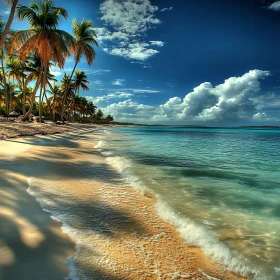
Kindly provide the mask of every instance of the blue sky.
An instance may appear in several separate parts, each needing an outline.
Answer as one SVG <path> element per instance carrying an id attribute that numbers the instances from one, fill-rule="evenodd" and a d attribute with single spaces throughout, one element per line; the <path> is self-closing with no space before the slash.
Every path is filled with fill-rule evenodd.
<path id="1" fill-rule="evenodd" d="M 89 68 L 83 60 L 77 67 L 87 72 L 90 82 L 90 91 L 80 93 L 93 102 L 107 114 L 113 114 L 116 120 L 141 123 L 184 124 L 199 124 L 221 126 L 232 125 L 259 125 L 263 124 L 280 125 L 280 57 L 279 53 L 280 39 L 280 1 L 242 0 L 141 0 L 71 1 L 62 0 L 53 2 L 64 7 L 69 11 L 69 20 L 61 22 L 60 28 L 71 32 L 71 21 L 75 16 L 79 22 L 84 18 L 93 20 L 100 46 L 97 50 L 97 58 Z M 19 29 L 28 28 L 25 23 L 15 21 L 12 28 Z M 63 75 L 63 71 L 56 67 L 51 70 L 59 80 Z M 69 73 L 74 65 L 70 57 L 65 65 L 65 71 Z M 2 2 L 0 10 L 3 18 L 7 18 L 7 6 Z M 27 5 L 31 1 L 19 0 L 20 4 Z"/>

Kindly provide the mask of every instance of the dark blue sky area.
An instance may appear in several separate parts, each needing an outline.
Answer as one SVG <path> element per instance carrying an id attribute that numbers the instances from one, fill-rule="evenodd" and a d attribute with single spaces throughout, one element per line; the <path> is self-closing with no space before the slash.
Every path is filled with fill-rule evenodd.
<path id="1" fill-rule="evenodd" d="M 82 93 L 100 107 L 115 115 L 117 119 L 137 122 L 186 123 L 212 123 L 220 125 L 228 123 L 232 124 L 247 123 L 261 124 L 265 123 L 276 124 L 280 121 L 280 57 L 279 53 L 280 39 L 280 9 L 269 9 L 269 6 L 278 1 L 228 0 L 143 0 L 69 1 L 53 1 L 69 10 L 69 20 L 60 25 L 71 33 L 71 21 L 75 16 L 79 21 L 83 18 L 89 18 L 94 22 L 100 43 L 96 60 L 90 69 L 83 61 L 78 67 L 87 71 L 91 84 L 91 91 Z M 12 26 L 17 29 L 24 28 L 24 24 L 16 22 Z M 72 67 L 73 61 L 67 61 L 66 72 Z M 59 79 L 61 70 L 53 68 Z M 5 9 L 6 5 L 2 4 L 2 16 Z M 204 82 L 211 82 L 211 89 Z M 30 1 L 18 1 L 24 5 Z M 232 77 L 237 77 L 227 82 L 224 81 Z M 248 72 L 256 69 L 262 72 Z M 192 90 L 202 84 L 197 91 Z"/>

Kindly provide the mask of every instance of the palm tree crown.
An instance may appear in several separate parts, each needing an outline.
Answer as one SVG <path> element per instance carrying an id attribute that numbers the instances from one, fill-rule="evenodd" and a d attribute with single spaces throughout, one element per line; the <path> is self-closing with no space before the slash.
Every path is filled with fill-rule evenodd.
<path id="1" fill-rule="evenodd" d="M 43 1 L 34 1 L 30 7 L 24 6 L 19 6 L 17 9 L 17 15 L 20 20 L 27 20 L 31 29 L 12 32 L 12 50 L 17 49 L 19 53 L 19 59 L 24 60 L 32 52 L 37 53 L 45 66 L 51 59 L 58 63 L 59 67 L 63 67 L 66 57 L 69 56 L 69 48 L 73 47 L 74 41 L 72 36 L 65 31 L 57 29 L 58 24 L 61 18 L 67 18 L 68 15 L 66 10 L 61 7 L 54 7 L 51 0 L 47 0 Z"/>
<path id="2" fill-rule="evenodd" d="M 98 46 L 98 44 L 96 40 L 96 34 L 94 30 L 93 29 L 93 23 L 89 20 L 84 20 L 84 18 L 80 24 L 79 24 L 75 18 L 73 21 L 73 34 L 76 41 L 75 46 L 74 58 L 77 63 L 80 62 L 81 59 L 83 55 L 85 56 L 88 64 L 91 65 L 96 55 L 95 51 L 92 45 Z"/>
<path id="3" fill-rule="evenodd" d="M 75 71 L 74 80 L 74 87 L 77 92 L 79 92 L 79 89 L 82 88 L 84 90 L 89 90 L 89 89 L 87 85 L 88 83 L 89 85 L 89 81 L 87 80 L 87 76 L 85 72 L 83 71 L 77 70 Z"/>

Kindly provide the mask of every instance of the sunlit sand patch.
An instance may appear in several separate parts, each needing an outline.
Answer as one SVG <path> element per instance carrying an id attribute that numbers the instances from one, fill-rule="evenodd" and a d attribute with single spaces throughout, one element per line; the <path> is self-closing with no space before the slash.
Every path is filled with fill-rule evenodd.
<path id="1" fill-rule="evenodd" d="M 220 270 L 219 266 L 215 264 L 196 247 L 186 245 L 174 228 L 160 219 L 155 212 L 154 206 L 155 200 L 150 197 L 142 196 L 132 188 L 119 188 L 108 184 L 104 185 L 91 181 L 68 180 L 64 181 L 46 180 L 32 178 L 31 189 L 42 204 L 42 206 L 52 210 L 52 214 L 56 212 L 57 206 L 62 206 L 66 203 L 69 210 L 73 207 L 79 213 L 79 203 L 91 203 L 101 205 L 127 215 L 135 223 L 128 223 L 126 228 L 118 223 L 118 217 L 112 213 L 103 220 L 94 213 L 87 213 L 88 227 L 94 222 L 94 226 L 89 230 L 78 223 L 75 230 L 75 220 L 70 220 L 71 227 L 66 230 L 73 239 L 80 244 L 77 252 L 73 257 L 75 263 L 80 268 L 90 277 L 97 277 L 102 272 L 124 279 L 243 279 Z M 51 200 L 56 198 L 56 203 Z M 67 213 L 63 216 L 67 219 Z"/>
<path id="2" fill-rule="evenodd" d="M 12 251 L 8 246 L 8 245 L 3 242 L 0 239 L 0 265 L 10 265 L 14 263 L 15 261 L 15 257 Z"/>
<path id="3" fill-rule="evenodd" d="M 0 172 L 2 173 L 4 177 L 5 175 L 5 180 L 9 183 L 14 186 L 24 186 L 22 185 L 26 184 L 27 178 L 26 176 L 19 173 L 8 171 L 6 172 Z M 19 197 L 14 197 L 14 199 L 19 199 Z"/>
<path id="4" fill-rule="evenodd" d="M 17 155 L 26 151 L 32 146 L 25 141 L 27 140 L 21 139 L 19 140 L 16 141 L 18 142 L 7 140 L 0 140 L 0 152 L 1 156 L 10 157 L 8 158 L 13 158 Z"/>
<path id="5" fill-rule="evenodd" d="M 6 203 L 11 200 L 16 200 L 14 201 L 18 200 L 18 197 L 14 194 L 12 192 L 8 192 L 4 190 L 0 189 L 0 197 L 6 198 L 5 199 L 5 203 Z"/>
<path id="6" fill-rule="evenodd" d="M 26 219 L 21 217 L 14 211 L 5 207 L 0 207 L 0 216 L 4 217 L 13 221 L 17 226 L 19 230 L 19 233 L 23 243 L 27 246 L 31 248 L 35 248 L 39 246 L 42 241 L 43 243 L 44 239 L 44 235 L 32 224 L 27 220 Z"/>

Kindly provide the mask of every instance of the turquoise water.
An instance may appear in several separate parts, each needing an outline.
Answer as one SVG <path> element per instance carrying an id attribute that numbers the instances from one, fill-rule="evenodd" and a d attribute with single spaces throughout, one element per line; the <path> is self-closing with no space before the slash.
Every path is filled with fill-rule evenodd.
<path id="1" fill-rule="evenodd" d="M 175 226 L 184 238 L 189 242 L 200 247 L 215 260 L 225 265 L 231 269 L 245 274 L 254 271 L 254 279 L 280 279 L 279 273 L 280 261 L 280 130 L 225 129 L 221 128 L 152 127 L 115 127 L 106 129 L 106 136 L 97 146 L 107 157 L 108 161 L 121 172 L 127 183 L 143 192 L 147 189 L 153 191 L 158 198 L 157 209 L 159 214 L 166 220 Z"/>

